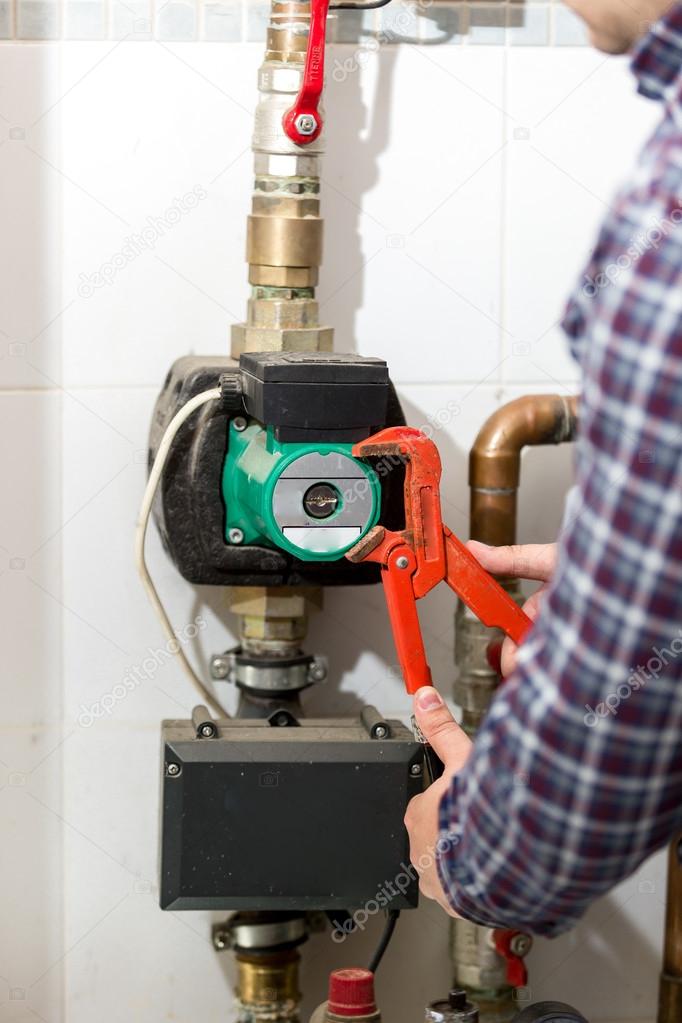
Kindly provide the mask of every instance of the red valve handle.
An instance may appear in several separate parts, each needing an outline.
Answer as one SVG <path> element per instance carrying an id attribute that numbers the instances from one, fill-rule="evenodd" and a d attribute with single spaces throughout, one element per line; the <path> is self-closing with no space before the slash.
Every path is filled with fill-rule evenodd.
<path id="1" fill-rule="evenodd" d="M 532 946 L 532 938 L 522 931 L 510 929 L 495 929 L 493 933 L 493 943 L 496 951 L 506 961 L 507 977 L 507 982 L 512 988 L 526 987 L 528 979 L 527 969 L 524 959 Z"/>
<path id="2" fill-rule="evenodd" d="M 317 139 L 322 131 L 323 123 L 319 109 L 324 82 L 325 42 L 329 0 L 311 0 L 311 11 L 308 44 L 301 88 L 292 107 L 283 116 L 283 128 L 288 138 L 299 146 L 305 146 Z"/>

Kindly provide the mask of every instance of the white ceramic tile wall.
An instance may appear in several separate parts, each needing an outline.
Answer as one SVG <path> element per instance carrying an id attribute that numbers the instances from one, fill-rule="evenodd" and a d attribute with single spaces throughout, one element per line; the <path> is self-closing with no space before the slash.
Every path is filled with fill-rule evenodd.
<path id="1" fill-rule="evenodd" d="M 5 1019 L 82 1020 L 229 1019 L 231 966 L 211 951 L 207 914 L 162 914 L 156 904 L 158 720 L 188 713 L 194 697 L 162 649 L 162 638 L 133 573 L 130 541 L 145 474 L 146 435 L 152 402 L 171 360 L 185 352 L 225 352 L 230 322 L 241 318 L 247 293 L 242 255 L 251 173 L 248 145 L 261 43 L 177 43 L 178 36 L 251 37 L 262 31 L 261 11 L 234 3 L 176 4 L 166 14 L 128 4 L 71 3 L 60 8 L 25 0 L 18 7 L 17 34 L 84 36 L 88 42 L 3 44 L 0 50 L 0 416 L 3 477 L 15 511 L 5 501 L 0 539 L 3 665 L 0 798 L 5 825 L 0 863 L 0 911 L 13 922 L 0 939 L 0 1012 Z M 388 357 L 412 424 L 445 418 L 437 433 L 446 468 L 445 501 L 450 524 L 466 533 L 466 452 L 481 422 L 497 405 L 528 391 L 571 391 L 576 377 L 554 324 L 610 194 L 656 113 L 634 97 L 624 66 L 562 43 L 580 40 L 554 4 L 534 4 L 520 23 L 512 6 L 462 5 L 393 29 L 403 36 L 443 37 L 442 46 L 382 46 L 378 55 L 357 42 L 334 47 L 328 107 L 330 138 L 323 183 L 328 245 L 319 299 L 341 347 Z M 540 942 L 532 956 L 532 996 L 578 1000 L 592 1021 L 644 1019 L 653 1015 L 664 892 L 663 862 L 660 856 L 593 910 L 577 931 L 555 943 Z M 310 648 L 330 654 L 333 678 L 308 698 L 311 709 L 342 711 L 369 697 L 389 713 L 406 713 L 379 592 L 332 592 L 311 625 Z M 387 1020 L 417 1023 L 423 1003 L 446 989 L 448 974 L 445 921 L 427 905 L 403 921 L 379 988 Z M 552 539 L 570 478 L 571 450 L 527 454 L 521 505 L 522 539 Z M 229 645 L 219 594 L 185 586 L 152 540 L 156 576 L 178 624 L 202 615 L 208 623 L 191 655 L 204 667 L 211 652 Z M 429 600 L 422 616 L 437 677 L 446 692 L 452 679 L 452 603 L 443 593 Z M 322 998 L 324 975 L 339 950 L 318 936 L 305 953 L 306 1009 Z M 149 675 L 104 718 L 93 722 L 87 711 L 135 667 Z M 340 950 L 344 962 L 365 958 L 375 932 Z M 190 194 L 200 199 L 172 226 L 166 215 Z M 15 24 L 0 5 L 0 36 L 15 34 Z"/>

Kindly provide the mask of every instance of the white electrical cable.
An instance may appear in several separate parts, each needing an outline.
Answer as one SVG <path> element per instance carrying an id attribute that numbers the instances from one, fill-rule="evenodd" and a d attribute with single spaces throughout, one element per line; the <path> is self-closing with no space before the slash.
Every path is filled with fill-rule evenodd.
<path id="1" fill-rule="evenodd" d="M 148 570 L 145 554 L 145 545 L 147 530 L 156 493 L 163 474 L 171 447 L 180 429 L 196 410 L 207 403 L 221 398 L 221 389 L 217 387 L 201 393 L 188 401 L 170 422 L 161 440 L 149 477 L 143 498 L 136 527 L 135 540 L 135 558 L 137 568 L 150 600 L 158 616 L 169 643 L 171 651 L 176 655 L 189 678 L 208 706 L 221 717 L 227 716 L 224 709 L 195 672 L 182 648 Z"/>

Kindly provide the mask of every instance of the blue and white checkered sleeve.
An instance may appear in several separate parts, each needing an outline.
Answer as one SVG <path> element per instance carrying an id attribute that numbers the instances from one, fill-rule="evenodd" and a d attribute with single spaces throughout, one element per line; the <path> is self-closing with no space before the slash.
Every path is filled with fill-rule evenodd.
<path id="1" fill-rule="evenodd" d="M 592 901 L 634 871 L 682 822 L 682 226 L 615 272 L 593 294 L 585 314 L 582 363 L 584 382 L 577 447 L 577 504 L 560 537 L 558 567 L 536 623 L 519 655 L 519 669 L 499 690 L 475 743 L 470 761 L 442 800 L 440 821 L 445 840 L 438 870 L 455 910 L 480 923 L 523 927 L 552 936 L 570 927 Z M 601 258 L 616 266 L 633 228 L 654 214 L 663 219 L 671 208 L 665 200 L 623 211 L 600 246 Z"/>

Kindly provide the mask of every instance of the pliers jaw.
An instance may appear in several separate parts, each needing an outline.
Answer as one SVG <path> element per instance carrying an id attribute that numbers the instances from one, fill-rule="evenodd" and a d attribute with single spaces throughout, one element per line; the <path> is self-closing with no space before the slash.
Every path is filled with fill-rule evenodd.
<path id="1" fill-rule="evenodd" d="M 532 623 L 504 589 L 482 567 L 467 548 L 442 522 L 440 495 L 441 461 L 435 444 L 418 430 L 406 427 L 393 427 L 385 430 L 354 446 L 353 455 L 361 459 L 399 458 L 405 465 L 404 505 L 405 509 L 405 529 L 393 532 L 376 525 L 345 557 L 354 562 L 370 561 L 379 564 L 395 643 L 407 691 L 411 695 L 423 686 L 432 684 L 417 612 L 417 601 L 445 580 L 455 593 L 488 627 L 499 627 L 518 644 L 523 639 Z"/>

